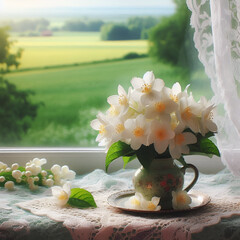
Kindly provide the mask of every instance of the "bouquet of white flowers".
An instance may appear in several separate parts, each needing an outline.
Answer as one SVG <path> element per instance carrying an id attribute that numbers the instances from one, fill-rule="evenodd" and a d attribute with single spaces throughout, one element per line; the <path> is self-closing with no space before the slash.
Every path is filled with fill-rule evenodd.
<path id="1" fill-rule="evenodd" d="M 107 151 L 106 164 L 106 170 L 112 161 L 122 156 L 125 165 L 137 157 L 144 168 L 148 168 L 153 159 L 170 158 L 176 159 L 185 164 L 183 156 L 193 154 L 220 155 L 217 146 L 209 139 L 217 131 L 217 127 L 213 120 L 214 110 L 215 106 L 208 101 L 203 96 L 197 103 L 193 98 L 192 93 L 187 93 L 188 85 L 183 92 L 179 83 L 175 83 L 172 88 L 166 87 L 163 79 L 155 79 L 153 72 L 146 72 L 142 78 L 135 77 L 131 81 L 132 86 L 127 93 L 121 85 L 118 86 L 118 95 L 109 96 L 107 100 L 110 106 L 105 115 L 100 112 L 95 120 L 91 121 L 91 128 L 100 131 L 95 141 L 98 141 L 100 146 L 105 146 Z"/>

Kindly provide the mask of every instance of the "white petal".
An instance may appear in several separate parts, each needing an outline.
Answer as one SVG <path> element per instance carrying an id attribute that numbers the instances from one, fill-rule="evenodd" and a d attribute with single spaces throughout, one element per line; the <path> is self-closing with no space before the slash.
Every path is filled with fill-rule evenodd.
<path id="1" fill-rule="evenodd" d="M 68 194 L 69 197 L 71 193 L 71 183 L 70 182 L 66 182 L 63 186 L 63 190 Z"/>
<path id="2" fill-rule="evenodd" d="M 152 197 L 151 201 L 153 204 L 157 206 L 159 204 L 160 200 L 160 198 L 158 197 Z"/>
<path id="3" fill-rule="evenodd" d="M 195 135 L 189 132 L 184 132 L 183 134 L 185 139 L 184 143 L 187 144 L 193 144 L 197 142 L 197 139 Z"/>
<path id="4" fill-rule="evenodd" d="M 179 159 L 181 157 L 181 153 L 179 152 L 177 148 L 172 145 L 169 145 L 169 150 L 170 154 L 173 159 Z"/>
<path id="5" fill-rule="evenodd" d="M 131 144 L 130 144 L 132 149 L 134 150 L 138 150 L 141 146 L 143 143 L 140 141 L 135 139 L 133 140 L 132 140 Z"/>
<path id="6" fill-rule="evenodd" d="M 118 105 L 119 103 L 119 96 L 117 95 L 111 95 L 113 96 L 109 96 L 107 99 L 107 102 L 111 105 Z"/>
<path id="7" fill-rule="evenodd" d="M 126 96 L 127 95 L 125 90 L 120 84 L 118 87 L 118 93 L 119 95 L 123 95 Z"/>
<path id="8" fill-rule="evenodd" d="M 152 84 L 155 79 L 155 77 L 152 71 L 149 71 L 145 73 L 143 77 L 144 82 L 148 84 Z"/>
<path id="9" fill-rule="evenodd" d="M 160 154 L 164 152 L 165 152 L 166 148 L 167 150 L 168 145 L 168 141 L 157 141 L 159 142 L 154 142 L 154 146 L 156 151 Z"/>
<path id="10" fill-rule="evenodd" d="M 135 79 L 134 77 L 131 81 L 131 83 L 135 90 L 136 89 L 140 89 L 144 84 L 144 83 L 143 79 L 135 77 Z"/>
<path id="11" fill-rule="evenodd" d="M 206 125 L 209 131 L 210 130 L 212 132 L 217 132 L 217 126 L 214 122 L 210 121 L 208 121 L 207 120 Z"/>
<path id="12" fill-rule="evenodd" d="M 164 85 L 164 81 L 161 79 L 155 79 L 155 80 L 153 84 L 152 89 L 153 89 L 159 92 L 160 91 L 163 89 Z"/>
<path id="13" fill-rule="evenodd" d="M 92 120 L 90 124 L 93 129 L 95 130 L 99 130 L 101 125 L 101 124 L 98 119 L 93 119 L 95 120 Z"/>
<path id="14" fill-rule="evenodd" d="M 59 186 L 55 186 L 51 188 L 52 194 L 53 196 L 58 197 L 62 190 L 63 189 Z"/>

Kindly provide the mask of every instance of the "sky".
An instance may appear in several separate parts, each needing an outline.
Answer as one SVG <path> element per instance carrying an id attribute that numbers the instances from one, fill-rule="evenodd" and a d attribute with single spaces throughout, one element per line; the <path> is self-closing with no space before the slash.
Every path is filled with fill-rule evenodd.
<path id="1" fill-rule="evenodd" d="M 75 13 L 75 16 L 79 16 L 84 14 L 90 16 L 95 14 L 96 17 L 98 13 L 103 13 L 100 9 L 105 10 L 105 14 L 128 14 L 137 13 L 137 11 L 142 15 L 158 15 L 164 13 L 173 13 L 175 5 L 171 0 L 0 0 L 0 19 L 28 18 L 41 17 L 62 17 L 73 16 Z M 140 13 L 137 9 L 141 9 Z M 106 12 L 107 8 L 110 11 Z M 111 9 L 117 9 L 113 11 Z M 167 9 L 168 11 L 162 10 Z M 127 10 L 120 10 L 125 9 Z"/>
<path id="2" fill-rule="evenodd" d="M 0 11 L 13 11 L 23 9 L 28 10 L 26 9 L 39 8 L 45 8 L 68 7 L 107 7 L 105 6 L 112 7 L 157 7 L 170 8 L 174 7 L 174 5 L 171 0 L 115 0 L 0 0 Z"/>

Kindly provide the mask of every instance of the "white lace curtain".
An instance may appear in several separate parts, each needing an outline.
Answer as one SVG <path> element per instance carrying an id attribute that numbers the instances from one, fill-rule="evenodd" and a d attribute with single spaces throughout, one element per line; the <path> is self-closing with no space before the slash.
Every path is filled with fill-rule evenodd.
<path id="1" fill-rule="evenodd" d="M 205 70 L 211 81 L 211 86 L 214 93 L 213 102 L 218 105 L 219 116 L 217 120 L 219 131 L 217 135 L 217 143 L 221 153 L 221 158 L 224 164 L 236 175 L 240 175 L 240 99 L 239 95 L 240 77 L 240 0 L 187 0 L 187 5 L 192 12 L 191 21 L 191 26 L 195 29 L 194 38 L 195 46 L 199 53 L 199 60 L 203 63 Z"/>

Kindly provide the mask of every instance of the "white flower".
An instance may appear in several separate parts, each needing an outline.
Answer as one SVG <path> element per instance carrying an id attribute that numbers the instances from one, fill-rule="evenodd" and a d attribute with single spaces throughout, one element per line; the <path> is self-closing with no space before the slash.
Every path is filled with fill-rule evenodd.
<path id="1" fill-rule="evenodd" d="M 157 97 L 164 86 L 164 81 L 160 79 L 155 79 L 154 73 L 149 71 L 144 74 L 143 79 L 141 78 L 136 78 L 136 77 L 131 80 L 131 83 L 134 88 L 140 95 L 140 99 L 143 104 L 146 105 L 150 104 Z"/>
<path id="2" fill-rule="evenodd" d="M 166 121 L 170 121 L 170 114 L 175 111 L 176 111 L 178 107 L 177 103 L 176 103 L 170 98 L 166 92 L 166 88 L 163 88 L 162 92 L 156 98 L 150 105 L 146 107 L 146 114 L 145 112 L 146 118 L 152 118 L 150 119 L 156 118 L 158 117 L 162 119 L 165 118 Z"/>
<path id="3" fill-rule="evenodd" d="M 26 171 L 25 174 L 26 177 L 28 177 L 32 176 L 32 172 L 30 171 Z"/>
<path id="4" fill-rule="evenodd" d="M 192 96 L 188 97 L 182 97 L 179 101 L 179 112 L 177 112 L 177 115 L 180 121 L 188 127 L 194 132 L 196 133 L 200 131 L 199 117 L 201 116 L 201 105 L 196 103 L 193 98 Z"/>
<path id="5" fill-rule="evenodd" d="M 61 167 L 58 165 L 56 164 L 51 167 L 51 170 L 54 176 L 54 180 L 56 185 L 63 185 L 63 182 L 64 184 L 66 180 L 71 180 L 75 178 L 76 173 L 74 171 L 70 170 L 68 166 L 65 165 Z"/>
<path id="6" fill-rule="evenodd" d="M 188 87 L 191 85 L 187 85 L 187 86 L 183 92 L 182 93 L 181 84 L 180 86 L 179 82 L 175 82 L 177 83 L 173 84 L 172 89 L 167 89 L 168 91 L 169 96 L 174 102 L 178 103 L 180 98 L 185 97 L 189 96 L 188 95 L 187 93 Z"/>
<path id="7" fill-rule="evenodd" d="M 61 178 L 65 180 L 73 180 L 75 177 L 76 173 L 72 170 L 71 171 L 67 165 L 63 165 L 65 166 L 62 166 L 61 171 Z"/>
<path id="8" fill-rule="evenodd" d="M 172 203 L 173 209 L 178 210 L 182 210 L 189 209 L 190 207 L 189 205 L 191 204 L 192 200 L 190 196 L 188 195 L 186 191 L 172 191 Z"/>
<path id="9" fill-rule="evenodd" d="M 38 166 L 34 164 L 30 164 L 32 165 L 25 166 L 27 167 L 25 168 L 28 173 L 28 171 L 31 172 L 32 175 L 38 175 L 41 171 L 42 170 L 41 166 Z"/>
<path id="10" fill-rule="evenodd" d="M 6 164 L 2 162 L 0 162 L 0 169 L 3 169 L 4 170 L 8 167 L 7 164 Z"/>
<path id="11" fill-rule="evenodd" d="M 217 130 L 217 125 L 213 122 L 214 112 L 215 106 L 208 102 L 207 101 L 204 97 L 201 97 L 200 101 L 199 102 L 203 107 L 202 113 L 201 116 L 200 131 L 203 136 L 205 136 L 206 133 L 210 131 L 212 132 L 216 132 Z"/>
<path id="12" fill-rule="evenodd" d="M 184 128 L 184 126 L 182 125 L 178 125 L 176 129 L 175 127 L 175 137 L 172 139 L 171 140 L 169 144 L 169 150 L 170 154 L 174 159 L 178 159 L 181 157 L 182 153 L 184 154 L 188 154 L 189 152 L 189 147 L 186 145 L 191 144 L 193 144 L 197 142 L 197 138 L 196 137 L 193 133 L 189 132 L 183 132 Z"/>
<path id="13" fill-rule="evenodd" d="M 32 174 L 33 175 L 37 175 L 41 172 L 42 168 L 41 165 L 42 167 L 42 165 L 47 163 L 47 160 L 44 158 L 40 159 L 38 158 L 34 158 L 34 159 L 26 163 L 26 171 L 30 171 Z"/>
<path id="14" fill-rule="evenodd" d="M 47 172 L 44 170 L 42 170 L 41 173 L 42 176 L 45 177 L 47 176 Z"/>
<path id="15" fill-rule="evenodd" d="M 53 197 L 56 199 L 58 205 L 62 207 L 62 206 L 66 205 L 67 201 L 68 202 L 71 192 L 71 187 L 69 182 L 66 183 L 62 186 L 64 187 L 55 186 L 51 188 Z"/>
<path id="16" fill-rule="evenodd" d="M 54 185 L 54 181 L 52 179 L 48 179 L 45 181 L 45 185 L 49 187 L 52 187 Z"/>
<path id="17" fill-rule="evenodd" d="M 128 95 L 122 86 L 120 84 L 118 87 L 118 95 L 115 95 L 109 96 L 107 100 L 108 102 L 111 106 L 115 106 L 119 107 L 121 112 L 123 112 L 124 115 L 128 109 L 129 105 L 130 94 L 131 92 L 131 88 L 129 88 L 128 93 Z"/>
<path id="18" fill-rule="evenodd" d="M 96 139 L 97 143 L 98 141 L 100 146 L 104 146 L 109 145 L 109 142 L 111 142 L 111 136 L 113 129 L 113 128 L 109 121 L 105 115 L 101 113 L 100 112 L 97 116 L 97 119 L 93 120 L 91 123 L 91 127 L 94 129 L 99 131 L 99 133 Z"/>
<path id="19" fill-rule="evenodd" d="M 5 188 L 9 190 L 14 190 L 14 182 L 12 181 L 7 181 L 4 185 Z"/>
<path id="20" fill-rule="evenodd" d="M 18 163 L 14 163 L 14 165 L 13 163 L 11 167 L 12 169 L 13 170 L 17 170 L 19 168 L 19 164 Z"/>
<path id="21" fill-rule="evenodd" d="M 26 166 L 30 166 L 34 164 L 34 165 L 42 167 L 41 166 L 47 163 L 47 160 L 44 158 L 40 159 L 38 158 L 34 158 L 34 159 L 26 163 Z"/>
<path id="22" fill-rule="evenodd" d="M 151 133 L 148 140 L 149 144 L 152 144 L 153 142 L 155 150 L 160 154 L 164 152 L 167 148 L 171 139 L 173 138 L 175 134 L 171 127 L 170 123 L 165 122 L 161 122 L 157 120 L 153 120 L 151 124 Z"/>
<path id="23" fill-rule="evenodd" d="M 137 192 L 134 196 L 130 197 L 128 201 L 125 204 L 126 207 L 131 208 L 138 210 L 156 211 L 159 211 L 161 208 L 160 204 L 159 206 L 160 198 L 158 197 L 152 197 L 151 201 L 147 201 L 142 195 L 142 194 Z"/>
<path id="24" fill-rule="evenodd" d="M 16 179 L 17 179 L 21 178 L 22 174 L 23 173 L 19 170 L 15 170 L 13 171 L 12 172 L 12 176 Z"/>
<path id="25" fill-rule="evenodd" d="M 148 133 L 149 129 L 148 124 L 144 116 L 143 115 L 139 115 L 136 119 L 127 119 L 124 125 L 126 129 L 125 134 L 126 139 L 130 139 L 130 144 L 132 149 L 136 150 L 140 148 L 142 144 L 144 145 L 148 145 L 147 139 L 148 137 Z"/>
<path id="26" fill-rule="evenodd" d="M 4 176 L 0 176 L 0 182 L 4 182 L 5 181 L 5 177 Z"/>

